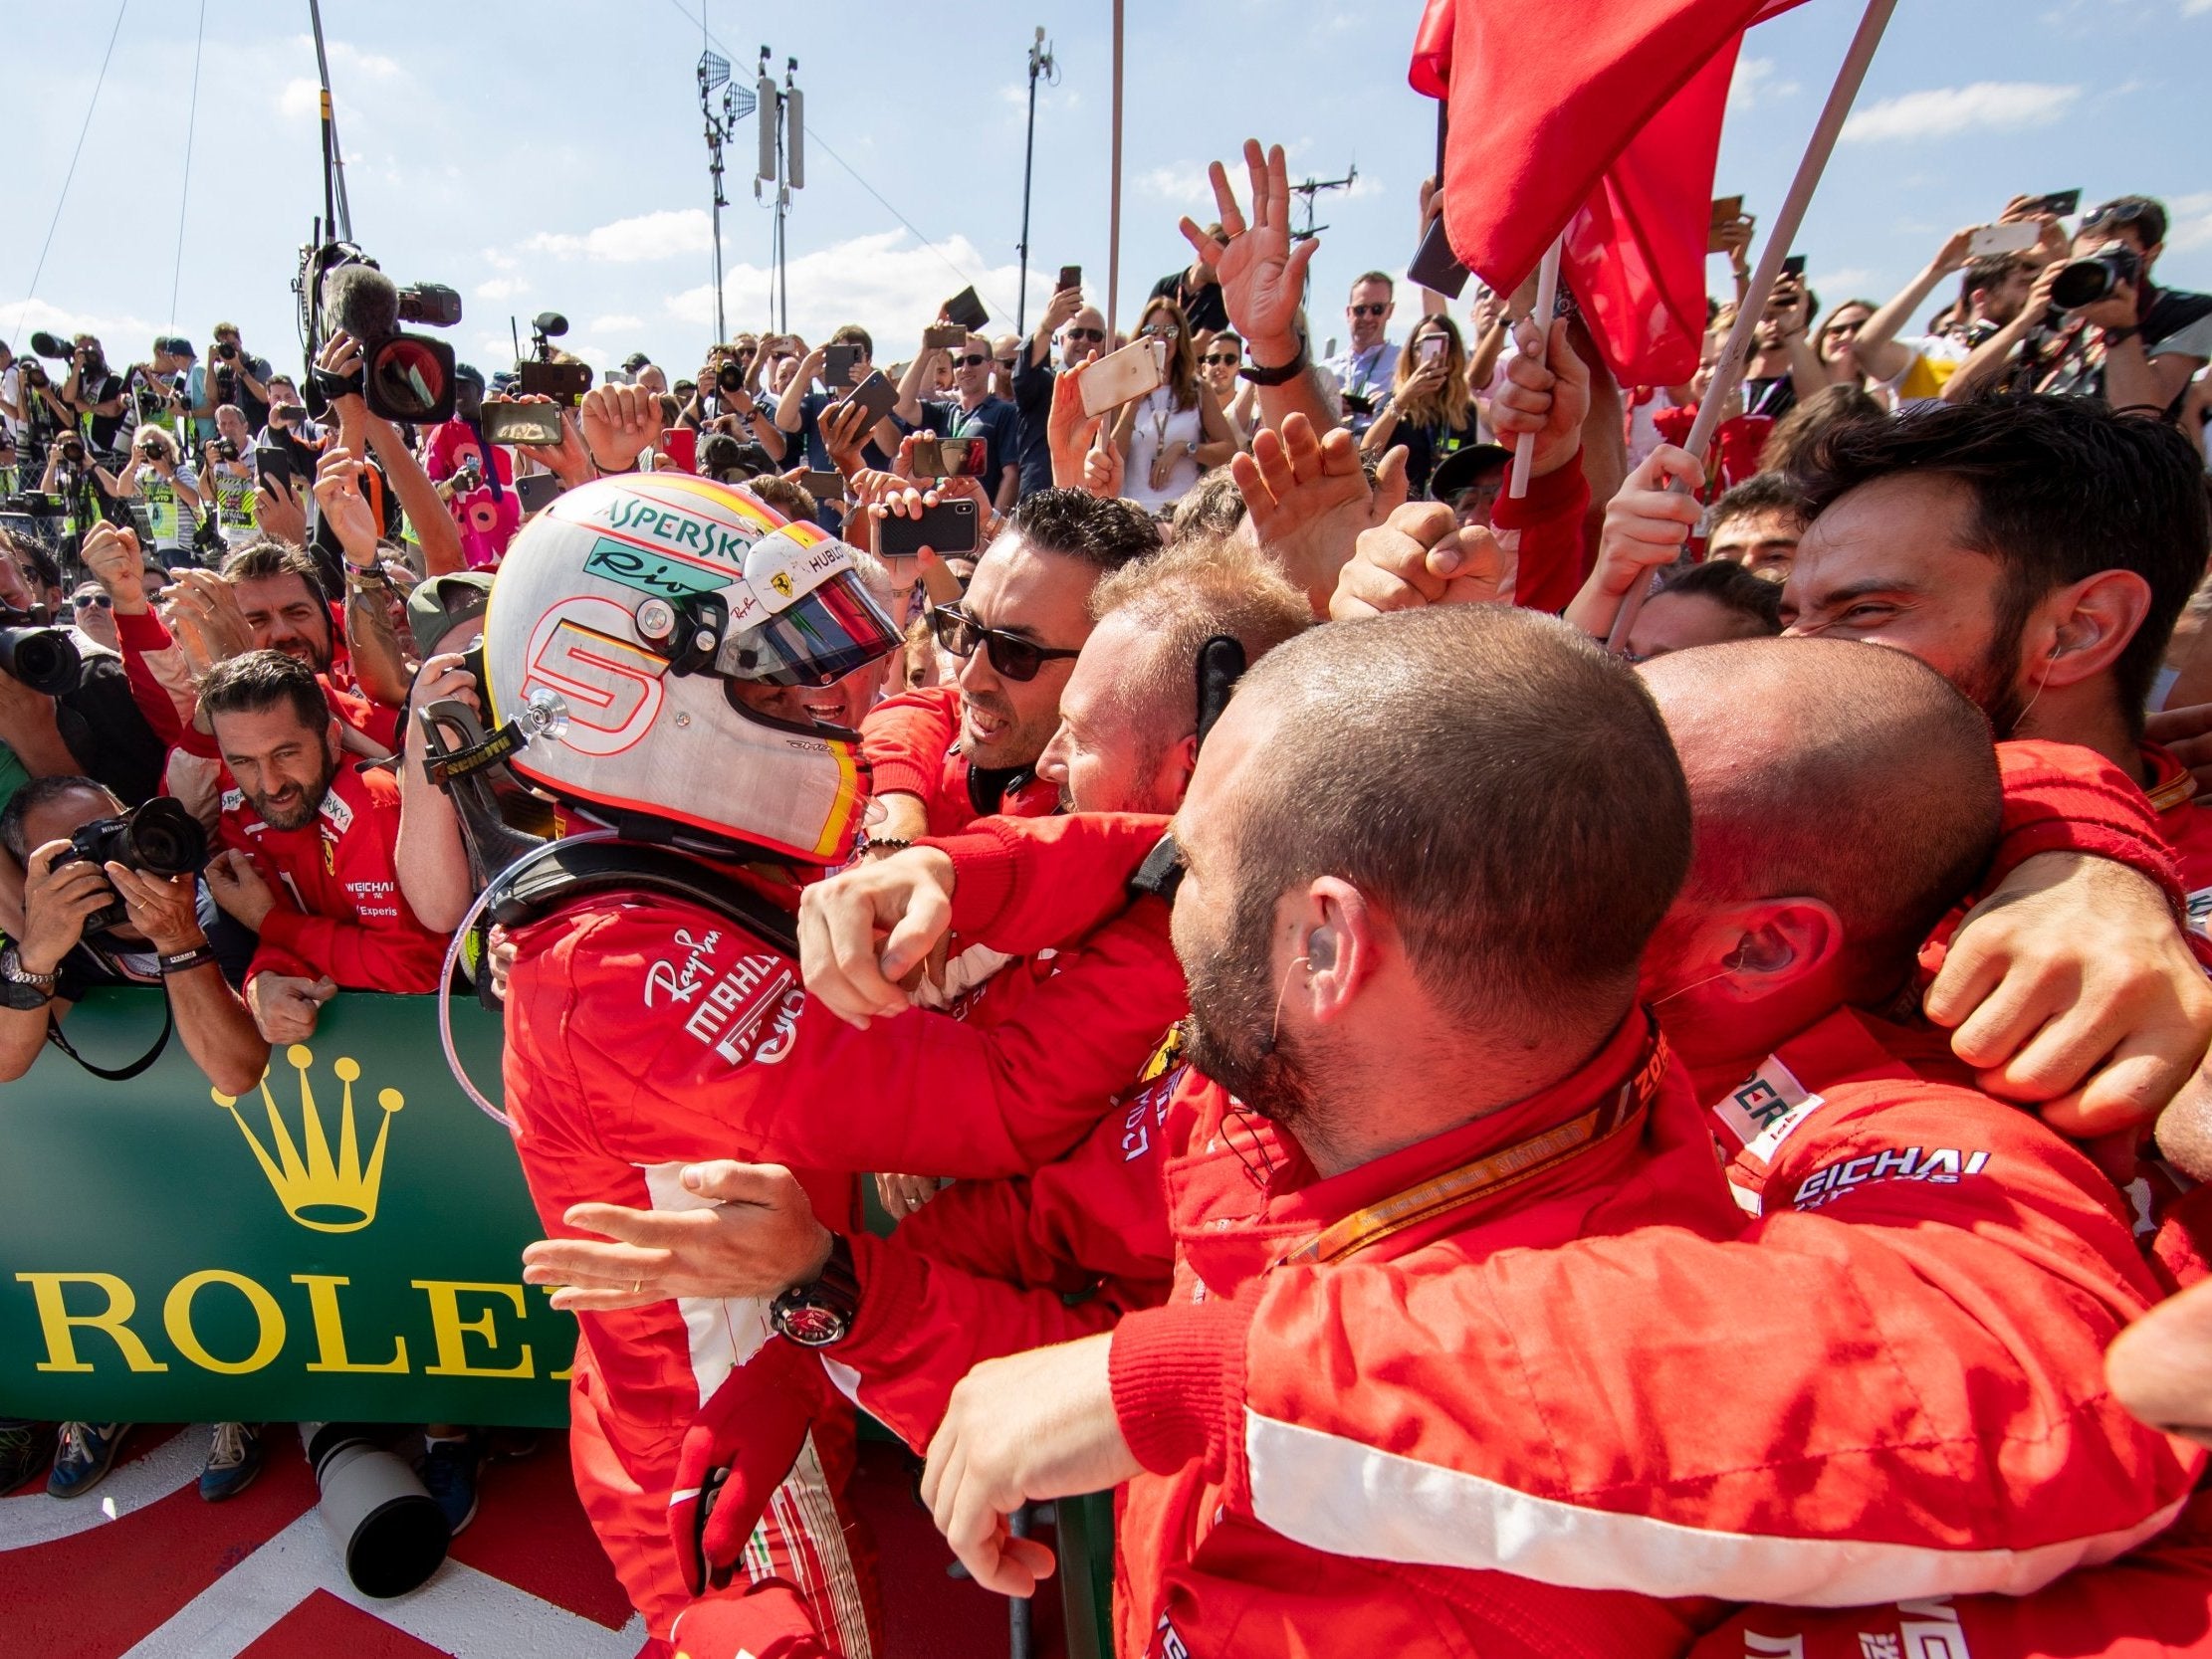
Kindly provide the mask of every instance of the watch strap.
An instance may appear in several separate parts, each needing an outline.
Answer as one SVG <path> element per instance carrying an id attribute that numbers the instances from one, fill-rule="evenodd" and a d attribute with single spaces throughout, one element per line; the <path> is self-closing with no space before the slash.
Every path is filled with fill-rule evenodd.
<path id="1" fill-rule="evenodd" d="M 806 1347 L 822 1348 L 834 1345 L 850 1333 L 859 1311 L 860 1288 L 848 1239 L 841 1234 L 833 1234 L 830 1252 L 817 1279 L 805 1284 L 791 1287 L 773 1300 L 770 1310 L 771 1324 L 782 1337 Z"/>
<path id="2" fill-rule="evenodd" d="M 60 975 L 58 968 L 53 972 L 39 973 L 26 969 L 21 965 L 18 947 L 12 942 L 0 948 L 0 978 L 11 983 L 35 987 L 51 995 L 58 987 Z"/>
<path id="3" fill-rule="evenodd" d="M 1284 384 L 1296 378 L 1306 370 L 1310 361 L 1307 341 L 1301 334 L 1297 353 L 1288 363 L 1270 368 L 1250 363 L 1238 371 L 1240 377 L 1258 386 L 1275 386 Z"/>

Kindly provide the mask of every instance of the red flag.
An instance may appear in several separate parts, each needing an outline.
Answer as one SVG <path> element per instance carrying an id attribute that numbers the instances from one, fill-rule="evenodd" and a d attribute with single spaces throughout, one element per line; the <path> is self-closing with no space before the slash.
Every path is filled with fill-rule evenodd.
<path id="1" fill-rule="evenodd" d="M 1693 374 L 1705 321 L 1704 275 L 1712 182 L 1726 95 L 1744 28 L 1801 0 L 1584 0 L 1568 22 L 1551 0 L 1428 0 L 1409 75 L 1415 90 L 1447 99 L 1449 117 L 1443 182 L 1446 231 L 1460 261 L 1502 293 L 1525 281 L 1554 237 L 1567 232 L 1562 270 L 1610 366 L 1628 383 L 1673 384 Z"/>

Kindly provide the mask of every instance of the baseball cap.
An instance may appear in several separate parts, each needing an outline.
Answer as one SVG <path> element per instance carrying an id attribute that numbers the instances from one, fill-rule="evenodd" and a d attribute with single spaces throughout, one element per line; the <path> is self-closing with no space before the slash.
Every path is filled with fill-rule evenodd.
<path id="1" fill-rule="evenodd" d="M 1430 498 L 1438 502 L 1450 502 L 1470 487 L 1484 474 L 1496 468 L 1510 464 L 1513 452 L 1497 444 L 1476 444 L 1453 452 L 1435 467 L 1430 480 Z"/>
<path id="2" fill-rule="evenodd" d="M 418 656 L 427 658 L 444 635 L 461 624 L 480 616 L 487 610 L 493 579 L 489 572 L 471 571 L 443 573 L 418 583 L 407 598 L 407 614 Z"/>

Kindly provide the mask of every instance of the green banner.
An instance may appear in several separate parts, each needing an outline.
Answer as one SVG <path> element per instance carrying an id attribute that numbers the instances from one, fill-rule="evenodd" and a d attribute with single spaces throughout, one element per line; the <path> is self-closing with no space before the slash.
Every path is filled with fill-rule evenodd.
<path id="1" fill-rule="evenodd" d="M 433 998 L 342 993 L 324 1008 L 313 1043 L 275 1051 L 261 1089 L 235 1101 L 215 1093 L 174 1037 L 159 1062 L 129 1083 L 102 1082 L 50 1047 L 24 1079 L 0 1088 L 0 1416 L 111 1421 L 345 1419 L 527 1425 L 561 1425 L 576 1326 L 521 1281 L 519 1251 L 540 1232 L 510 1138 L 462 1095 L 442 1060 Z M 161 1026 L 161 992 L 97 991 L 68 1016 L 67 1034 L 86 1057 L 111 1068 L 143 1052 Z M 455 1041 L 480 1089 L 498 1099 L 501 1023 L 471 1002 L 454 1007 Z"/>

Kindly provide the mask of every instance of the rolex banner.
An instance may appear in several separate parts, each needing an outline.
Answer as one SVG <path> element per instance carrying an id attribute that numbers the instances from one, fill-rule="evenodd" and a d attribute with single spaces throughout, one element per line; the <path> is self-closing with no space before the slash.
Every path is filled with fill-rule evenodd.
<path id="1" fill-rule="evenodd" d="M 434 998 L 342 993 L 324 1008 L 313 1042 L 274 1050 L 261 1089 L 235 1101 L 215 1093 L 174 1036 L 157 1064 L 127 1083 L 101 1081 L 49 1046 L 26 1078 L 0 1087 L 0 1416 L 111 1421 L 349 1419 L 406 1423 L 560 1425 L 576 1326 L 521 1281 L 520 1250 L 540 1233 L 510 1137 L 461 1093 L 441 1055 Z M 142 1053 L 162 1026 L 160 991 L 99 990 L 69 1014 L 66 1031 L 82 1055 L 111 1069 Z M 454 1006 L 455 1042 L 480 1090 L 499 1099 L 500 1021 L 471 1002 Z"/>

